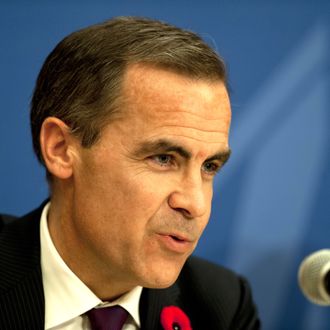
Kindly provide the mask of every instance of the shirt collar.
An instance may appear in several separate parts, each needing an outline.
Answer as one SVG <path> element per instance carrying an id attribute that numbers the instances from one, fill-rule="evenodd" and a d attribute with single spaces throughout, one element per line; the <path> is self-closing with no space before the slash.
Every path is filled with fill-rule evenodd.
<path id="1" fill-rule="evenodd" d="M 48 229 L 47 218 L 50 203 L 47 203 L 42 212 L 40 228 L 41 254 L 41 262 L 42 276 L 45 299 L 45 328 L 55 327 L 85 313 L 89 310 L 95 307 L 105 307 L 115 305 L 120 305 L 127 310 L 140 328 L 139 307 L 139 302 L 142 290 L 140 286 L 136 287 L 124 295 L 111 302 L 103 302 L 74 274 L 66 264 L 57 251 L 53 243 Z"/>

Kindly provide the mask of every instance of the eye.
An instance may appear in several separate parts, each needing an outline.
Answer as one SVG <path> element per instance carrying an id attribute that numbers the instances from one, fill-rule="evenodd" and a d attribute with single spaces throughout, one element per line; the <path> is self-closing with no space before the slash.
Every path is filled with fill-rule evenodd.
<path id="1" fill-rule="evenodd" d="M 219 172 L 220 168 L 221 168 L 219 164 L 214 162 L 207 162 L 203 164 L 202 169 L 206 174 L 210 175 L 214 175 Z"/>
<path id="2" fill-rule="evenodd" d="M 155 155 L 150 157 L 150 159 L 161 166 L 168 166 L 173 164 L 174 160 L 172 155 L 165 154 L 161 154 L 159 155 Z"/>

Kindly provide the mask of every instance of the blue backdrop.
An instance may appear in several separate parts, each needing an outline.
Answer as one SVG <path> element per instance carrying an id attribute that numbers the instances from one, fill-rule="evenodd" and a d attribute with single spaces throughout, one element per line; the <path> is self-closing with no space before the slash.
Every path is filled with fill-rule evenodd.
<path id="1" fill-rule="evenodd" d="M 122 1 L 116 5 L 114 1 L 1 1 L 0 5 L 0 64 L 1 68 L 0 171 L 0 211 L 20 215 L 38 205 L 47 195 L 44 173 L 32 153 L 28 121 L 29 103 L 37 74 L 45 57 L 60 39 L 73 30 L 118 15 L 141 15 L 162 19 L 199 33 L 225 57 L 229 69 L 233 112 L 233 122 L 231 134 L 232 158 L 216 182 L 212 218 L 196 252 L 206 258 L 233 268 L 249 277 L 265 329 L 316 330 L 330 329 L 329 309 L 314 306 L 305 300 L 297 288 L 296 273 L 300 262 L 307 253 L 329 246 L 330 222 L 330 135 L 330 77 L 329 73 L 330 55 L 330 1 L 233 1 Z"/>

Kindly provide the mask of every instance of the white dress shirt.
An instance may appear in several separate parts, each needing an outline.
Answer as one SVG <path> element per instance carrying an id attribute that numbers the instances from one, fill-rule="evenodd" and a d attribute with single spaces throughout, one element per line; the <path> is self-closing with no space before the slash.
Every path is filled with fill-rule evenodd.
<path id="1" fill-rule="evenodd" d="M 129 316 L 122 330 L 135 330 L 140 328 L 139 309 L 139 302 L 142 290 L 140 286 L 136 287 L 132 290 L 111 303 L 102 301 L 72 272 L 63 260 L 57 251 L 53 243 L 49 233 L 47 221 L 47 216 L 50 204 L 49 202 L 44 208 L 41 217 L 40 233 L 41 247 L 41 262 L 42 276 L 45 299 L 45 330 L 90 330 L 90 324 L 87 316 L 83 315 L 89 310 L 95 307 L 105 307 L 115 305 L 120 305 L 129 312 Z"/>

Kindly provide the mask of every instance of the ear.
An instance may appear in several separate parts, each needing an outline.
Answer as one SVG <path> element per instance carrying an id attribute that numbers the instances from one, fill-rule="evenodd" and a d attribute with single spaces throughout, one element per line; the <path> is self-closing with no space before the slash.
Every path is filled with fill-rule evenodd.
<path id="1" fill-rule="evenodd" d="M 46 166 L 49 172 L 54 176 L 61 179 L 66 179 L 71 177 L 73 172 L 74 150 L 74 146 L 76 142 L 74 138 L 70 133 L 70 129 L 64 122 L 57 118 L 53 117 L 49 117 L 44 120 L 41 128 L 40 137 L 40 143 L 42 155 Z"/>

